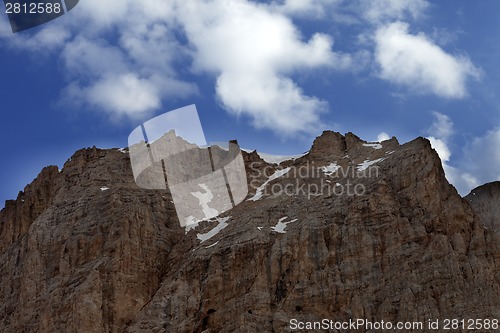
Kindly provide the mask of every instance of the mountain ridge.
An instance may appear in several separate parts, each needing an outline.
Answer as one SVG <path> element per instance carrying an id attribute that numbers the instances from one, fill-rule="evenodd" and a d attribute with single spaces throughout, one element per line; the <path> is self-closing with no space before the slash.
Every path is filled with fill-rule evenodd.
<path id="1" fill-rule="evenodd" d="M 266 163 L 256 152 L 243 153 L 252 198 L 265 183 L 258 200 L 246 200 L 221 216 L 188 229 L 180 227 L 168 190 L 143 190 L 134 185 L 128 153 L 118 150 L 83 149 L 76 152 L 60 171 L 55 167 L 44 168 L 38 177 L 0 212 L 0 260 L 2 267 L 0 299 L 0 327 L 3 332 L 60 331 L 105 332 L 223 332 L 288 331 L 291 317 L 306 320 L 367 318 L 371 320 L 406 321 L 452 318 L 499 318 L 500 307 L 498 231 L 492 228 L 500 223 L 494 209 L 499 198 L 495 182 L 474 190 L 463 199 L 447 181 L 439 157 L 424 137 L 400 145 L 395 138 L 379 143 L 367 143 L 355 135 L 326 131 L 314 141 L 309 154 L 277 164 Z M 339 192 L 349 186 L 365 189 L 362 193 Z M 272 174 L 286 169 L 287 173 L 270 180 Z M 292 194 L 283 191 L 289 188 L 296 189 Z"/>

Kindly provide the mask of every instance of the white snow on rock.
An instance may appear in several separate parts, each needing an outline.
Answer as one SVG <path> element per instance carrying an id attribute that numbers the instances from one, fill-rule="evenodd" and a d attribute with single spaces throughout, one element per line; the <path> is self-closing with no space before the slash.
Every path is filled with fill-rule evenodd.
<path id="1" fill-rule="evenodd" d="M 219 242 L 220 241 L 216 241 L 216 242 L 210 245 L 205 247 L 207 249 L 212 247 L 218 244 Z"/>
<path id="2" fill-rule="evenodd" d="M 265 189 L 268 183 L 284 175 L 289 172 L 291 168 L 287 166 L 287 168 L 279 170 L 278 170 L 272 175 L 258 188 L 257 189 L 255 195 L 251 198 L 246 201 L 256 201 L 262 198 L 263 194 L 263 192 Z"/>
<path id="3" fill-rule="evenodd" d="M 103 191 L 109 190 L 109 188 L 107 187 L 101 187 L 100 190 Z"/>
<path id="4" fill-rule="evenodd" d="M 321 167 L 321 169 L 326 176 L 329 176 L 336 172 L 336 171 L 341 167 L 337 165 L 335 161 L 327 166 L 325 166 Z"/>
<path id="5" fill-rule="evenodd" d="M 210 230 L 209 232 L 200 234 L 199 232 L 197 235 L 197 237 L 202 243 L 218 234 L 221 230 L 228 226 L 228 225 L 227 221 L 231 218 L 230 217 L 227 217 L 223 218 L 217 218 L 215 219 L 219 222 L 217 226 Z"/>
<path id="6" fill-rule="evenodd" d="M 372 161 L 368 160 L 367 160 L 357 165 L 357 167 L 359 171 L 363 171 L 370 167 L 372 165 L 384 160 L 384 158 L 380 158 Z"/>
<path id="7" fill-rule="evenodd" d="M 287 216 L 286 216 L 279 219 L 277 224 L 273 227 L 271 227 L 272 230 L 279 233 L 286 233 L 285 229 L 287 225 L 287 224 L 292 223 L 297 221 L 297 219 L 294 219 L 288 222 L 282 222 L 284 221 L 289 217 Z"/>
<path id="8" fill-rule="evenodd" d="M 368 147 L 370 147 L 374 149 L 382 149 L 382 145 L 379 143 L 364 143 L 363 146 Z"/>
<path id="9" fill-rule="evenodd" d="M 127 148 L 119 148 L 118 151 L 120 151 L 122 153 L 126 154 L 129 152 L 125 149 Z"/>

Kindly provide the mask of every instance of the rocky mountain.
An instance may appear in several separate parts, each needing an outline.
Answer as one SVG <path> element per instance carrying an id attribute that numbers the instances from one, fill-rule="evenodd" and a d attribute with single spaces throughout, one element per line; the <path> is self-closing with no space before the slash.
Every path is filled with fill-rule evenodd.
<path id="1" fill-rule="evenodd" d="M 127 150 L 83 149 L 75 153 L 59 172 L 58 167 L 48 167 L 0 212 L 0 332 L 291 332 L 299 325 L 327 319 L 338 323 L 361 320 L 379 323 L 422 322 L 419 332 L 444 331 L 445 319 L 488 320 L 489 326 L 475 327 L 475 332 L 495 332 L 500 314 L 499 182 L 480 186 L 463 199 L 447 181 L 438 156 L 426 139 L 418 138 L 401 146 L 395 138 L 379 143 L 367 143 L 351 133 L 344 135 L 327 130 L 314 141 L 310 151 L 303 156 L 276 164 L 267 162 L 255 152 L 243 153 L 250 192 L 244 202 L 216 218 L 184 227 L 179 223 L 169 190 L 142 190 L 134 182 Z M 365 325 L 357 328 L 330 327 L 322 330 L 305 329 L 301 331 L 360 332 L 385 332 Z M 439 320 L 439 330 L 429 328 L 429 321 Z M 469 331 L 459 327 L 452 332 Z"/>

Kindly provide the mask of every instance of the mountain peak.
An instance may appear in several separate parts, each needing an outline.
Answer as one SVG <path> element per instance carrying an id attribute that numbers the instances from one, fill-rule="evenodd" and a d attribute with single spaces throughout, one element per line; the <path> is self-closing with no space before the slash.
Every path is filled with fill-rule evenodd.
<path id="1" fill-rule="evenodd" d="M 391 322 L 405 319 L 427 323 L 428 318 L 493 318 L 500 310 L 499 263 L 491 258 L 500 257 L 499 182 L 479 187 L 463 200 L 445 178 L 439 157 L 424 137 L 400 145 L 395 138 L 375 143 L 365 142 L 355 135 L 326 131 L 315 139 L 310 152 L 304 156 L 278 164 L 268 163 L 255 152 L 243 153 L 250 192 L 245 200 L 223 214 L 185 228 L 180 226 L 170 191 L 142 189 L 134 183 L 129 154 L 125 150 L 88 148 L 76 152 L 60 172 L 56 167 L 46 168 L 20 195 L 0 212 L 0 261 L 2 265 L 0 302 L 0 332 L 38 331 L 134 332 L 227 332 L 286 331 L 292 318 L 313 322 L 328 317 L 342 322 L 354 318 Z M 200 205 L 210 210 L 209 186 L 203 182 L 203 191 L 193 193 L 205 199 Z"/>

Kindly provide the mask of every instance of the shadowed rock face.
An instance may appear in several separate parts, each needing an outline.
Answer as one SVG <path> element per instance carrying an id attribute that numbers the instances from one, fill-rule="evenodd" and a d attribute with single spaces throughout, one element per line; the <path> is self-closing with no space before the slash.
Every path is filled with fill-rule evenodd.
<path id="1" fill-rule="evenodd" d="M 478 187 L 472 190 L 465 198 L 470 204 L 478 216 L 483 226 L 494 231 L 498 230 L 500 226 L 500 180 L 495 182 L 489 183 Z"/>
<path id="2" fill-rule="evenodd" d="M 379 144 L 368 144 L 352 134 L 343 135 L 327 131 L 315 140 L 308 155 L 276 165 L 268 164 L 255 153 L 244 153 L 251 198 L 223 215 L 229 219 L 207 221 L 188 231 L 180 227 L 170 195 L 166 190 L 143 190 L 134 185 L 128 154 L 117 150 L 84 149 L 77 152 L 59 173 L 56 167 L 49 167 L 13 201 L 8 201 L 0 214 L 0 332 L 289 332 L 289 320 L 295 318 L 305 321 L 326 318 L 334 320 L 365 319 L 373 321 L 423 321 L 450 318 L 500 318 L 500 241 L 498 234 L 500 193 L 497 182 L 480 187 L 463 199 L 445 179 L 440 160 L 423 137 L 400 146 L 395 138 Z M 287 172 L 273 180 L 268 178 L 277 171 L 288 168 Z"/>

